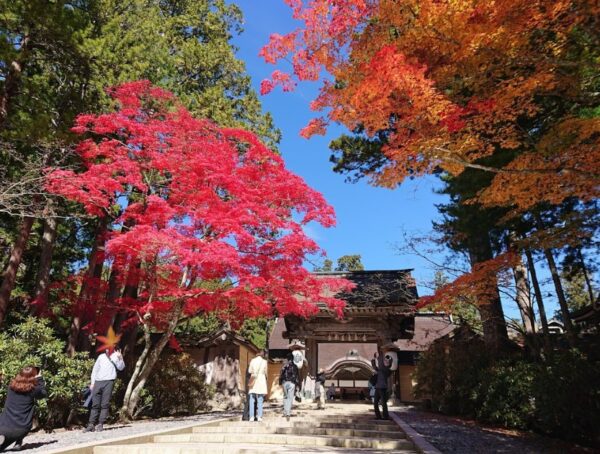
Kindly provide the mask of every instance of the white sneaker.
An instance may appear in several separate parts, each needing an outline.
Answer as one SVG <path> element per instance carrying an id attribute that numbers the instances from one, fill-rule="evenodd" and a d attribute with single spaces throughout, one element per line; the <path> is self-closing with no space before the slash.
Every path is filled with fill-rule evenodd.
<path id="1" fill-rule="evenodd" d="M 260 422 L 264 419 L 261 417 L 257 417 L 256 420 L 258 422 Z"/>

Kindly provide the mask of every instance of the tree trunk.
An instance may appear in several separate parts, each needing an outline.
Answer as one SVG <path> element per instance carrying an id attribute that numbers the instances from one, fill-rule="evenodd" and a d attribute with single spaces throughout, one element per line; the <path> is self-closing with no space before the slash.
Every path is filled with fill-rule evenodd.
<path id="1" fill-rule="evenodd" d="M 555 289 L 562 315 L 564 328 L 567 334 L 567 337 L 571 346 L 574 347 L 577 342 L 577 337 L 572 324 L 568 306 L 559 274 L 553 254 L 550 249 L 544 248 L 543 252 L 548 263 Z M 534 214 L 538 230 L 543 231 L 545 227 L 542 219 L 538 212 Z"/>
<path id="2" fill-rule="evenodd" d="M 594 305 L 595 297 L 593 287 L 591 282 L 586 264 L 582 253 L 580 248 L 578 247 L 577 252 L 580 263 L 581 268 L 586 284 L 588 292 L 590 299 L 590 304 Z"/>
<path id="3" fill-rule="evenodd" d="M 499 354 L 504 350 L 508 343 L 508 336 L 507 329 L 500 297 L 499 293 L 496 288 L 495 296 L 487 303 L 478 306 L 482 321 L 484 341 L 490 350 L 495 354 Z M 469 254 L 471 266 L 489 260 L 493 258 L 488 232 L 482 232 L 472 236 L 469 245 Z"/>
<path id="4" fill-rule="evenodd" d="M 577 337 L 573 327 L 569 310 L 563 288 L 553 254 L 550 249 L 544 249 L 543 251 L 549 266 L 556 293 L 558 299 L 564 326 L 570 344 L 573 348 L 577 342 Z"/>
<path id="5" fill-rule="evenodd" d="M 526 334 L 531 334 L 535 333 L 535 319 L 527 275 L 527 270 L 519 255 L 519 260 L 513 269 L 516 291 L 516 301 L 520 311 Z"/>
<path id="6" fill-rule="evenodd" d="M 136 364 L 136 367 L 128 384 L 121 410 L 121 416 L 129 420 L 134 417 L 136 408 L 138 404 L 141 392 L 152 370 L 164 348 L 175 330 L 183 312 L 183 308 L 185 304 L 185 300 L 181 299 L 174 303 L 173 311 L 167 328 L 156 345 L 152 346 L 147 322 L 143 321 L 145 344 L 144 351 Z"/>
<path id="7" fill-rule="evenodd" d="M 113 266 L 110 273 L 109 280 L 106 309 L 111 312 L 111 325 L 116 332 L 119 332 L 120 323 L 125 319 L 117 303 L 120 298 L 128 298 L 133 300 L 137 298 L 139 283 L 137 279 L 137 271 L 141 268 L 141 263 L 137 262 L 135 266 L 130 263 L 124 286 L 121 277 L 121 270 Z M 127 231 L 133 227 L 134 221 L 128 218 L 124 224 L 121 231 L 122 233 Z"/>
<path id="8" fill-rule="evenodd" d="M 4 271 L 2 283 L 0 287 L 0 326 L 2 326 L 7 313 L 10 297 L 15 285 L 18 269 L 21 263 L 23 254 L 25 250 L 30 235 L 34 220 L 34 217 L 25 217 L 22 222 L 19 232 L 12 250 L 6 270 Z"/>
<path id="9" fill-rule="evenodd" d="M 47 304 L 48 292 L 51 271 L 52 259 L 57 234 L 58 222 L 56 218 L 49 216 L 44 220 L 44 229 L 41 242 L 41 250 L 39 267 L 36 279 L 36 284 L 35 297 L 38 302 L 37 308 L 43 307 Z"/>
<path id="10" fill-rule="evenodd" d="M 67 348 L 67 352 L 70 356 L 74 356 L 75 352 L 80 350 L 85 342 L 81 338 L 81 329 L 87 321 L 85 318 L 85 313 L 91 291 L 90 286 L 89 279 L 101 279 L 105 256 L 104 249 L 106 238 L 108 220 L 104 217 L 98 221 L 95 234 L 94 243 L 88 265 L 88 270 L 80 291 L 78 306 L 75 311 L 70 328 Z"/>
<path id="11" fill-rule="evenodd" d="M 115 305 L 119 294 L 115 292 L 121 287 L 117 286 L 113 279 L 116 281 L 117 276 L 112 277 L 115 270 L 111 274 L 111 279 L 109 285 L 109 296 L 108 298 L 109 304 L 114 306 L 114 312 L 112 318 L 111 324 L 115 332 L 121 332 L 121 325 L 131 314 Z M 128 274 L 125 285 L 122 292 L 121 297 L 127 300 L 136 300 L 138 296 L 139 282 L 137 278 L 138 272 L 141 267 L 141 263 L 138 262 L 136 266 L 131 268 Z"/>
<path id="12" fill-rule="evenodd" d="M 21 43 L 18 58 L 12 61 L 8 66 L 8 72 L 4 81 L 4 89 L 0 97 L 0 130 L 4 129 L 5 125 L 13 99 L 17 96 L 21 81 L 21 77 L 27 61 L 28 61 L 31 44 L 31 38 L 29 35 L 25 35 L 21 41 Z"/>
<path id="13" fill-rule="evenodd" d="M 545 337 L 549 340 L 549 331 L 547 317 L 544 304 L 541 290 L 537 276 L 535 265 L 531 251 L 529 249 L 525 249 L 525 254 L 527 258 L 529 272 L 531 276 L 531 280 L 536 298 L 540 319 L 542 326 L 542 332 Z"/>

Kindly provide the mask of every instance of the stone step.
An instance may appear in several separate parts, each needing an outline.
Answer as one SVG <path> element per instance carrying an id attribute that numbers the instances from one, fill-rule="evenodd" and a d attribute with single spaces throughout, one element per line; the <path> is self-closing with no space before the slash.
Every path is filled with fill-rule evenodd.
<path id="1" fill-rule="evenodd" d="M 312 447 L 317 446 L 326 446 L 361 449 L 365 448 L 376 449 L 412 449 L 413 445 L 406 440 L 379 439 L 358 437 L 345 437 L 311 436 L 276 434 L 257 434 L 251 433 L 242 435 L 233 433 L 194 433 L 190 434 L 168 435 L 154 436 L 154 442 L 157 443 L 232 443 L 241 442 L 247 444 L 262 444 L 293 445 Z"/>
<path id="2" fill-rule="evenodd" d="M 243 443 L 206 444 L 188 443 L 159 444 L 153 443 L 151 444 L 140 444 L 105 446 L 98 446 L 94 448 L 94 454 L 279 454 L 283 453 L 288 454 L 298 454 L 308 452 L 322 454 L 388 454 L 392 453 L 401 454 L 416 454 L 415 450 L 397 450 L 391 451 L 387 449 L 353 449 L 329 447 L 310 447 L 310 450 L 300 446 L 277 446 L 261 444 L 252 445 Z"/>
<path id="3" fill-rule="evenodd" d="M 239 427 L 257 428 L 266 427 L 275 429 L 279 428 L 302 429 L 307 429 L 311 430 L 324 429 L 357 430 L 370 431 L 384 433 L 390 433 L 401 432 L 398 426 L 382 426 L 363 424 L 335 423 L 316 423 L 307 421 L 305 422 L 284 422 L 273 423 L 267 422 L 258 422 L 247 424 L 235 424 L 205 425 L 202 427 L 210 427 L 212 428 L 221 427 L 225 429 L 224 431 L 236 431 Z M 246 429 L 241 429 L 242 433 L 246 431 Z M 251 433 L 253 431 L 248 429 Z"/>
<path id="4" fill-rule="evenodd" d="M 379 420 L 372 416 L 349 417 L 344 415 L 330 415 L 310 414 L 308 415 L 302 415 L 292 416 L 289 420 L 306 420 L 331 422 L 348 423 L 368 422 L 372 424 L 389 425 L 396 425 L 392 420 Z M 280 420 L 285 419 L 283 415 L 277 414 L 263 415 L 263 421 Z"/>
<path id="5" fill-rule="evenodd" d="M 289 422 L 303 422 L 326 423 L 353 424 L 363 424 L 383 426 L 397 426 L 392 420 L 378 420 L 374 418 L 338 418 L 334 417 L 328 418 L 326 417 L 320 418 L 312 416 L 290 417 Z M 280 416 L 278 417 L 263 417 L 262 423 L 275 423 L 287 421 L 285 417 Z M 254 424 L 259 421 L 238 421 L 224 421 L 220 424 L 237 424 L 241 423 L 250 424 Z"/>
<path id="6" fill-rule="evenodd" d="M 230 433 L 234 432 L 239 434 L 254 433 L 286 434 L 307 435 L 351 436 L 360 437 L 389 438 L 405 438 L 405 434 L 401 430 L 391 431 L 365 430 L 357 429 L 335 428 L 303 427 L 273 427 L 269 425 L 255 424 L 250 425 L 230 426 L 216 426 L 212 427 L 202 426 L 193 428 L 193 433 Z"/>
<path id="7" fill-rule="evenodd" d="M 301 428 L 308 427 L 322 428 L 341 429 L 367 430 L 380 431 L 384 432 L 389 431 L 394 432 L 399 430 L 398 426 L 394 424 L 371 424 L 370 422 L 360 423 L 346 423 L 326 422 L 316 423 L 301 421 L 292 423 L 292 427 L 297 427 Z"/>
<path id="8" fill-rule="evenodd" d="M 319 422 L 312 419 L 295 420 L 292 418 L 289 422 L 284 419 L 280 420 L 264 420 L 261 422 L 256 422 L 224 421 L 217 424 L 207 424 L 202 426 L 207 427 L 224 427 L 233 430 L 237 427 L 260 427 L 264 426 L 271 427 L 285 427 L 310 428 L 363 430 L 389 432 L 395 432 L 400 430 L 396 424 L 374 424 L 378 421 L 367 421 L 363 423 L 347 423 L 325 422 Z"/>
<path id="9" fill-rule="evenodd" d="M 319 435 L 343 437 L 376 438 L 374 439 L 405 439 L 406 435 L 401 430 L 393 431 L 365 430 L 359 429 L 314 428 L 309 428 L 293 427 L 291 428 L 277 428 L 276 433 L 281 434 L 312 435 Z"/>

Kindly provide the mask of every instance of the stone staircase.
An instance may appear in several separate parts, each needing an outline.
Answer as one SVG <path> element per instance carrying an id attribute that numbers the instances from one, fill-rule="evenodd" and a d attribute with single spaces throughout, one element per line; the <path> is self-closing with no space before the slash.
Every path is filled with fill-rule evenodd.
<path id="1" fill-rule="evenodd" d="M 172 435 L 156 435 L 153 443 L 122 445 L 96 446 L 93 454 L 225 454 L 242 453 L 265 454 L 288 453 L 416 453 L 414 446 L 406 437 L 405 433 L 392 421 L 376 421 L 366 405 L 362 404 L 357 406 L 349 405 L 330 406 L 325 410 L 298 410 L 288 421 L 276 412 L 267 413 L 262 422 L 234 421 L 222 421 L 196 426 L 187 433 Z"/>

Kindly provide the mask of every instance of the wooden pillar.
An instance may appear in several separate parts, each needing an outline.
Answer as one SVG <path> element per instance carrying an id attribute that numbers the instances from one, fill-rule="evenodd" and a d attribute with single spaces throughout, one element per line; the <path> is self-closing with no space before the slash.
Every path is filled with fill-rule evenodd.
<path id="1" fill-rule="evenodd" d="M 316 339 L 312 337 L 306 338 L 306 358 L 308 362 L 308 370 L 310 375 L 316 376 L 318 369 L 318 343 Z"/>

